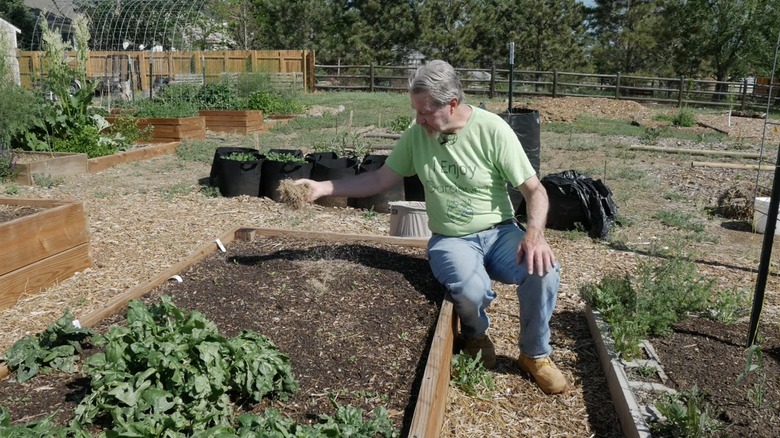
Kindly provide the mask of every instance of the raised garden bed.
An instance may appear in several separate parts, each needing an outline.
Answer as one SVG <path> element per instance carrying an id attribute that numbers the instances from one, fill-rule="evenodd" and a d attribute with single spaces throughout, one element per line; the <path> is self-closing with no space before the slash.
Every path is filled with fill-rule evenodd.
<path id="1" fill-rule="evenodd" d="M 653 425 L 663 416 L 656 405 L 665 395 L 689 392 L 695 387 L 704 395 L 704 403 L 696 407 L 700 410 L 706 408 L 711 423 L 717 422 L 718 431 L 711 436 L 751 436 L 774 437 L 780 434 L 777 409 L 780 404 L 779 382 L 776 377 L 780 372 L 780 359 L 777 354 L 780 344 L 780 338 L 773 330 L 766 331 L 761 342 L 763 357 L 760 366 L 746 374 L 746 349 L 745 342 L 748 324 L 744 322 L 728 324 L 694 316 L 674 324 L 669 334 L 652 337 L 641 342 L 642 357 L 629 361 L 622 360 L 615 351 L 609 325 L 602 318 L 600 313 L 587 307 L 586 315 L 599 357 L 606 375 L 610 393 L 618 414 L 623 435 L 632 438 L 648 438 L 654 435 Z"/>
<path id="2" fill-rule="evenodd" d="M 207 130 L 211 131 L 245 135 L 258 132 L 262 132 L 268 129 L 268 125 L 264 123 L 263 112 L 260 110 L 200 110 L 199 115 L 205 119 L 205 126 Z"/>
<path id="3" fill-rule="evenodd" d="M 56 178 L 86 173 L 88 170 L 88 159 L 87 154 L 81 153 L 49 152 L 40 152 L 26 151 L 22 152 L 14 151 L 17 160 L 15 166 L 17 172 L 15 180 L 17 183 L 29 185 L 34 184 L 34 178 L 36 174 L 47 175 Z"/>
<path id="4" fill-rule="evenodd" d="M 123 151 L 107 156 L 92 158 L 88 160 L 88 173 L 94 173 L 99 172 L 114 166 L 130 162 L 144 160 L 167 154 L 173 154 L 180 143 L 179 141 L 169 142 L 142 146 L 131 150 Z"/>
<path id="5" fill-rule="evenodd" d="M 31 213 L 5 221 L 0 222 L 0 289 L 0 309 L 12 306 L 22 294 L 32 294 L 59 281 L 69 278 L 76 272 L 92 266 L 92 258 L 88 227 L 82 203 L 68 201 L 0 198 L 0 206 L 27 207 L 35 208 Z"/>
<path id="6" fill-rule="evenodd" d="M 150 125 L 153 126 L 151 137 L 151 142 L 175 142 L 187 139 L 204 139 L 206 129 L 205 118 L 200 117 L 170 118 L 142 118 L 137 121 L 139 129 L 143 129 Z"/>
<path id="7" fill-rule="evenodd" d="M 392 423 L 410 437 L 437 436 L 443 422 L 456 321 L 451 303 L 443 298 L 444 292 L 428 271 L 424 253 L 425 240 L 375 236 L 243 228 L 224 233 L 217 244 L 204 245 L 190 257 L 113 300 L 107 307 L 80 319 L 81 324 L 103 332 L 109 325 L 122 324 L 123 318 L 118 314 L 132 298 L 152 303 L 161 295 L 169 295 L 181 309 L 200 311 L 216 324 L 223 336 L 233 336 L 245 328 L 266 335 L 291 359 L 293 372 L 302 389 L 285 402 L 270 400 L 242 408 L 256 413 L 271 407 L 300 422 L 309 422 L 330 408 L 329 395 L 340 403 L 369 409 L 380 404 L 389 406 Z M 34 394 L 7 379 L 0 382 L 0 404 L 7 405 L 15 419 L 27 414 L 44 415 L 54 404 L 67 413 L 79 400 L 66 400 L 80 376 L 60 375 L 41 376 L 41 382 L 52 389 Z M 182 277 L 182 283 L 171 280 L 174 275 Z M 218 252 L 219 245 L 227 249 L 226 253 Z M 0 378 L 8 372 L 0 367 Z M 30 394 L 27 399 L 13 395 Z"/>

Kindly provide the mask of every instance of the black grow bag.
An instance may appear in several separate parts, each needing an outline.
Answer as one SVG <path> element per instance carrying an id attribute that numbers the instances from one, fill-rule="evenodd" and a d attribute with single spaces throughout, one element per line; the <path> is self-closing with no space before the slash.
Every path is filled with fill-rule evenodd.
<path id="1" fill-rule="evenodd" d="M 414 175 L 412 176 L 404 178 L 404 193 L 406 201 L 414 201 L 425 202 L 425 194 L 424 187 L 418 175 Z"/>
<path id="2" fill-rule="evenodd" d="M 313 165 L 310 161 L 302 162 L 283 162 L 266 159 L 263 163 L 261 186 L 261 195 L 272 199 L 278 202 L 282 201 L 280 193 L 278 191 L 279 186 L 284 179 L 291 179 L 310 178 Z"/>
<path id="3" fill-rule="evenodd" d="M 369 209 L 383 213 L 390 213 L 390 202 L 401 201 L 405 201 L 404 188 L 404 183 L 402 181 L 397 184 L 386 191 L 369 197 L 361 198 L 348 198 L 348 205 L 354 208 Z M 361 161 L 357 171 L 358 174 L 379 169 L 384 163 L 387 157 L 386 155 L 368 155 Z"/>
<path id="4" fill-rule="evenodd" d="M 243 195 L 253 196 L 255 197 L 260 196 L 260 190 L 264 157 L 257 150 L 251 149 L 233 151 L 215 157 L 215 162 L 213 174 L 213 180 L 223 197 L 231 197 Z M 225 158 L 234 152 L 247 152 L 252 154 L 256 158 L 253 160 L 241 161 Z"/>
<path id="5" fill-rule="evenodd" d="M 537 110 L 522 108 L 513 108 L 511 114 L 503 112 L 500 116 L 508 123 L 515 133 L 522 146 L 524 151 L 537 175 L 540 175 L 540 145 L 541 123 L 539 111 Z M 525 212 L 519 212 L 518 210 L 523 201 L 522 194 L 515 188 L 508 184 L 507 186 L 511 202 L 516 213 L 524 216 Z"/>
<path id="6" fill-rule="evenodd" d="M 307 157 L 312 161 L 311 179 L 318 181 L 322 181 L 335 180 L 347 177 L 354 176 L 357 172 L 357 159 L 353 157 L 339 157 L 334 153 L 331 152 L 327 153 L 319 153 L 311 154 Z M 315 202 L 320 205 L 335 207 L 344 207 L 348 206 L 348 199 L 345 197 L 322 197 Z"/>

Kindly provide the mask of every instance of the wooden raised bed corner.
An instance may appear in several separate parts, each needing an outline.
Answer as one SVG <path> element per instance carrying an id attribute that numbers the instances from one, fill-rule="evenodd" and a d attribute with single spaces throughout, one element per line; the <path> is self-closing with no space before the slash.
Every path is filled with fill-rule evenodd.
<path id="1" fill-rule="evenodd" d="M 20 296 L 25 293 L 31 294 L 69 277 L 74 273 L 92 266 L 92 257 L 87 222 L 82 203 L 76 202 L 45 200 L 0 198 L 0 204 L 39 207 L 42 211 L 5 222 L 0 223 L 0 309 L 14 305 Z"/>
<path id="2" fill-rule="evenodd" d="M 202 110 L 198 112 L 205 120 L 206 129 L 211 131 L 245 135 L 252 133 L 267 131 L 268 127 L 264 122 L 262 110 Z"/>
<path id="3" fill-rule="evenodd" d="M 35 183 L 34 178 L 36 174 L 46 175 L 50 177 L 55 178 L 80 174 L 87 172 L 87 154 L 83 153 L 47 152 L 39 152 L 25 151 L 23 152 L 14 152 L 18 157 L 18 162 L 14 165 L 17 171 L 15 182 L 27 185 L 31 185 Z"/>
<path id="4" fill-rule="evenodd" d="M 174 142 L 189 138 L 196 139 L 205 139 L 205 119 L 199 116 L 197 117 L 175 118 L 144 118 L 137 121 L 139 129 L 143 129 L 149 125 L 153 126 L 151 137 L 151 142 Z"/>

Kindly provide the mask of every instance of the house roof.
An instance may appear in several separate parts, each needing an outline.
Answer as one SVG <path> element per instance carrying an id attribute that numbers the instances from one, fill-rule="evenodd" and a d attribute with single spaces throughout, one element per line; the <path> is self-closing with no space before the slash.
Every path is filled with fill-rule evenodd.
<path id="1" fill-rule="evenodd" d="M 16 33 L 21 33 L 21 30 L 5 20 L 1 18 L 0 19 L 0 28 L 11 30 L 15 32 Z"/>
<path id="2" fill-rule="evenodd" d="M 73 1 L 71 0 L 24 0 L 25 5 L 31 8 L 36 9 L 61 16 L 66 18 L 73 19 L 75 18 L 77 14 L 74 8 Z"/>

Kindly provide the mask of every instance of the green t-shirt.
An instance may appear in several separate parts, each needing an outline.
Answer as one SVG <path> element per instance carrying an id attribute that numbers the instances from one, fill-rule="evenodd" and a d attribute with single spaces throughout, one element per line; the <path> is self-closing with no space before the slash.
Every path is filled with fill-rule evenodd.
<path id="1" fill-rule="evenodd" d="M 499 116 L 488 111 L 472 106 L 472 113 L 466 125 L 455 134 L 448 136 L 446 142 L 441 138 L 430 138 L 422 127 L 415 124 L 405 131 L 386 161 L 386 165 L 401 176 L 418 175 L 424 186 L 429 227 L 432 232 L 448 236 L 461 236 L 481 231 L 514 215 L 506 184 L 511 183 L 512 187 L 517 187 L 536 174 L 512 128 Z"/>

